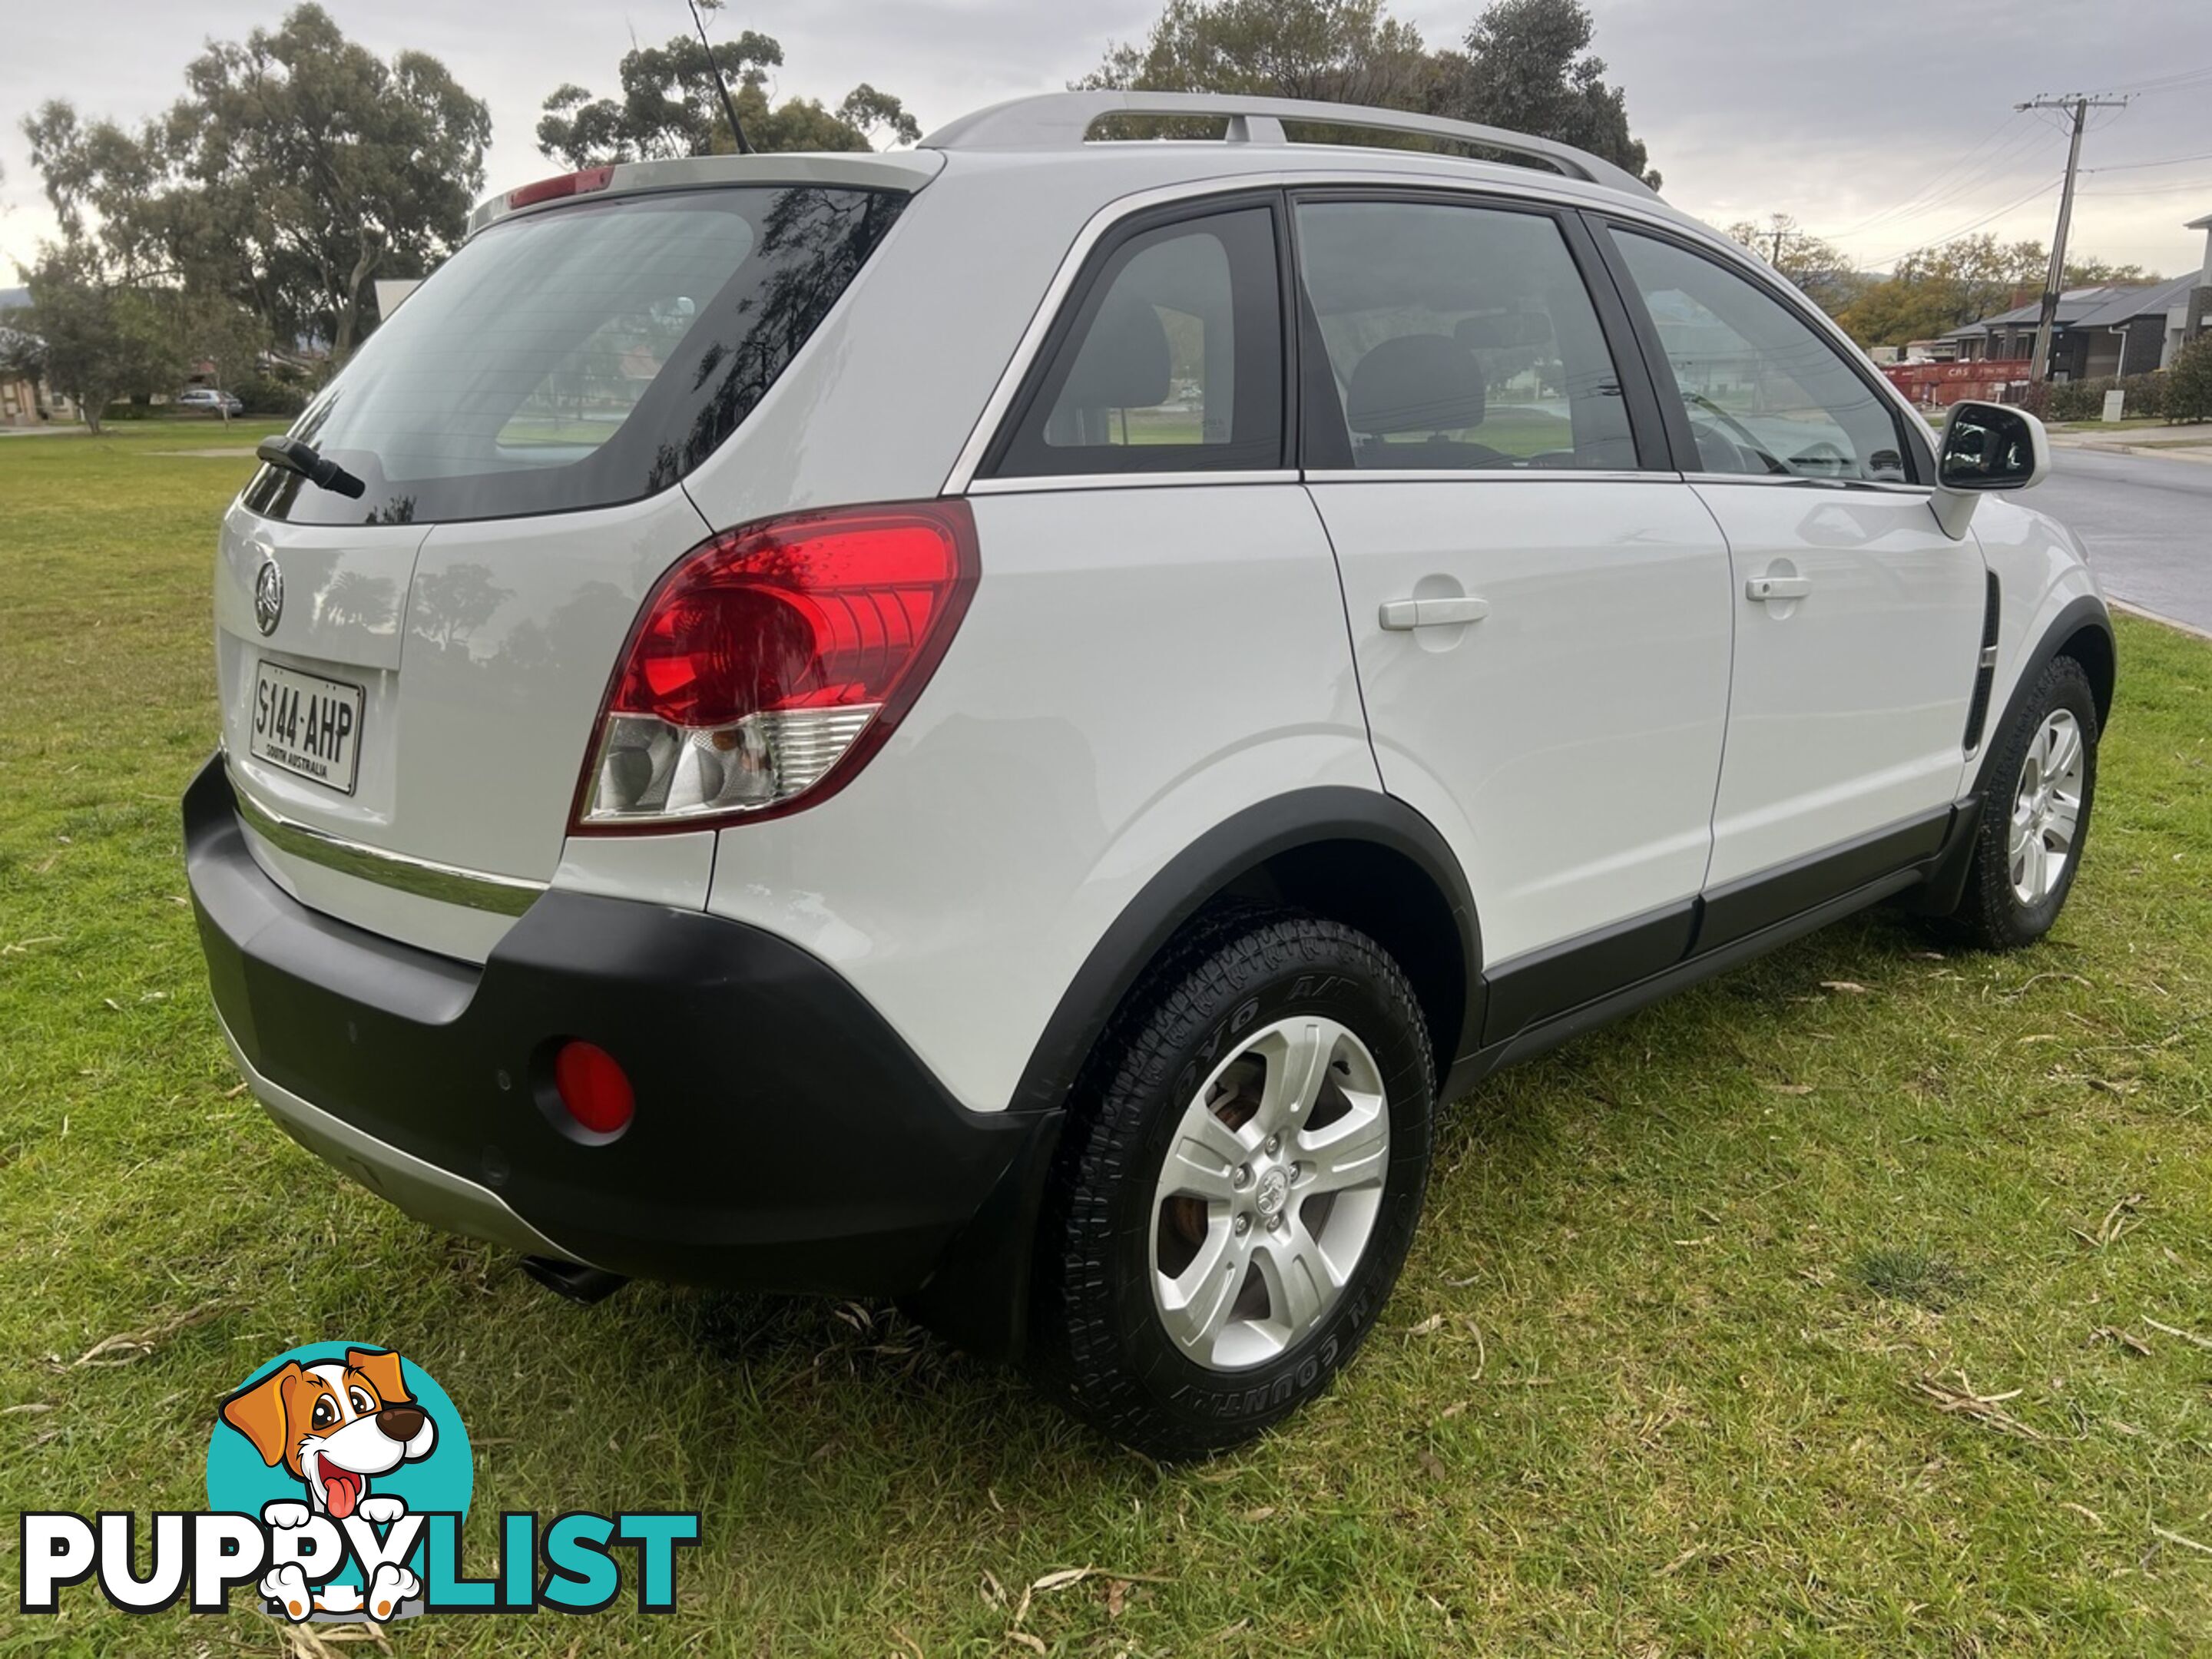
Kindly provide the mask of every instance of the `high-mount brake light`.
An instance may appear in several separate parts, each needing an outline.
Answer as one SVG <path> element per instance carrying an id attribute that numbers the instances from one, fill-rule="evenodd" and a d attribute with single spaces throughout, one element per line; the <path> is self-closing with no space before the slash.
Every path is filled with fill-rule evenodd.
<path id="1" fill-rule="evenodd" d="M 832 793 L 858 771 L 913 703 L 948 646 L 976 582 L 978 563 L 972 515 L 965 501 L 946 500 L 804 514 L 739 528 L 712 538 L 675 565 L 644 606 L 609 690 L 571 827 L 579 831 L 623 831 L 762 817 L 806 806 Z"/>
<path id="2" fill-rule="evenodd" d="M 585 169 L 539 180 L 509 192 L 506 199 L 508 210 L 516 210 L 545 201 L 605 190 L 610 185 L 615 168 L 611 165 Z"/>

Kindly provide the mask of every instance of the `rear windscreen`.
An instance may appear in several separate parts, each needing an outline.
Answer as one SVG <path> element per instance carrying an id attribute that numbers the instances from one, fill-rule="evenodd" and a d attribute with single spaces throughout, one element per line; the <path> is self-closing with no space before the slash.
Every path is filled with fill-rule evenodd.
<path id="1" fill-rule="evenodd" d="M 890 226 L 905 198 L 854 189 L 757 186 L 624 198 L 512 219 L 472 238 L 378 330 L 292 430 L 367 485 L 359 500 L 316 487 L 295 474 L 264 467 L 247 489 L 244 505 L 265 517 L 313 524 L 434 522 L 511 516 L 615 505 L 659 491 L 690 471 L 738 427 L 804 343 Z"/>

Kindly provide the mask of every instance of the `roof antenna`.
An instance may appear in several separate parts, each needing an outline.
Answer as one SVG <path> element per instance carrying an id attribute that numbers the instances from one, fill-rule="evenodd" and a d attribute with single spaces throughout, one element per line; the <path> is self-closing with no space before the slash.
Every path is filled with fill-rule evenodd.
<path id="1" fill-rule="evenodd" d="M 742 129 L 735 104 L 707 36 L 699 7 L 696 0 L 686 0 L 709 66 L 714 75 L 722 104 L 732 131 L 738 152 L 747 156 L 755 153 Z"/>

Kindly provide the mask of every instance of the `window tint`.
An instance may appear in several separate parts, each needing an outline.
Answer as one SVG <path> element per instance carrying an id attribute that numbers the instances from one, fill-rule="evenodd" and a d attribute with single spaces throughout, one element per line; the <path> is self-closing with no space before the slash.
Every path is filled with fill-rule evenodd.
<path id="1" fill-rule="evenodd" d="M 1650 313 L 1698 447 L 1699 469 L 1708 472 L 1907 482 L 1905 450 L 1893 410 L 1814 328 L 1753 283 L 1668 241 L 1616 230 L 1617 243 Z"/>
<path id="2" fill-rule="evenodd" d="M 1263 207 L 1169 224 L 1133 236 L 1112 251 L 1082 293 L 1073 323 L 1023 405 L 1017 425 L 993 470 L 999 477 L 1272 468 L 1282 465 L 1282 330 L 1273 217 Z"/>
<path id="3" fill-rule="evenodd" d="M 756 405 L 854 276 L 899 212 L 903 198 L 854 189 L 750 187 L 618 198 L 515 217 L 474 236 L 369 339 L 293 430 L 367 483 L 360 500 L 307 486 L 296 475 L 265 468 L 248 487 L 244 504 L 265 516 L 313 523 L 421 522 L 510 516 L 618 504 L 665 489 L 712 453 Z"/>
<path id="4" fill-rule="evenodd" d="M 1302 275 L 1325 350 L 1328 380 L 1309 373 L 1309 407 L 1315 430 L 1309 461 L 1328 465 L 1332 447 L 1359 469 L 1634 468 L 1638 463 L 1620 383 L 1590 301 L 1557 224 L 1547 216 L 1444 204 L 1328 202 L 1305 203 L 1297 209 Z"/>

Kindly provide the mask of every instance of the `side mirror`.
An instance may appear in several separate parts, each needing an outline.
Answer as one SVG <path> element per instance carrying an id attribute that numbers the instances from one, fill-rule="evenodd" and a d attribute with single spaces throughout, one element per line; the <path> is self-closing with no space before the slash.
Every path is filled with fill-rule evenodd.
<path id="1" fill-rule="evenodd" d="M 2036 416 L 2014 407 L 1980 402 L 1964 402 L 1954 406 L 1942 437 L 1937 465 L 1937 481 L 1932 505 L 1942 528 L 1954 539 L 1964 539 L 1979 493 L 2027 489 L 2044 480 L 2050 470 L 2050 446 L 2045 428 Z"/>

